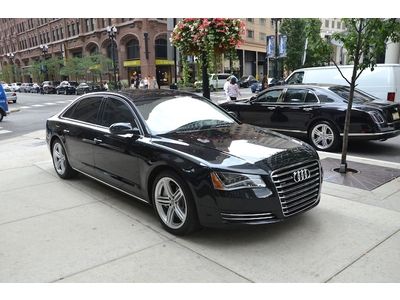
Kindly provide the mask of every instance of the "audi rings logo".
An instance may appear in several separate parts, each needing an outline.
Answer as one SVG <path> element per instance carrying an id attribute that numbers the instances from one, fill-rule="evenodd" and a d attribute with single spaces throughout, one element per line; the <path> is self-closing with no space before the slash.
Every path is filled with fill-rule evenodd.
<path id="1" fill-rule="evenodd" d="M 300 182 L 310 178 L 311 176 L 311 174 L 309 170 L 307 169 L 300 169 L 302 170 L 298 170 L 294 172 L 293 173 L 293 177 L 295 182 Z"/>

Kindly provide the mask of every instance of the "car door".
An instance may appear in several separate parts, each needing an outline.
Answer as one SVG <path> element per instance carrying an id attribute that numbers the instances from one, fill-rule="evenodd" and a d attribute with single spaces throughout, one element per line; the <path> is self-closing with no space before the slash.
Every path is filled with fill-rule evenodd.
<path id="1" fill-rule="evenodd" d="M 308 95 L 309 89 L 301 87 L 290 87 L 286 89 L 286 90 L 281 102 L 277 108 L 276 111 L 280 118 L 275 121 L 280 123 L 275 125 L 283 131 L 286 131 L 287 133 L 300 134 L 304 134 L 306 131 L 306 123 L 307 125 L 310 118 L 310 111 L 313 109 L 309 107 L 311 103 L 306 103 L 307 94 L 309 98 L 314 94 Z"/>
<path id="2" fill-rule="evenodd" d="M 98 135 L 98 131 L 102 130 L 99 124 L 99 115 L 102 97 L 88 97 L 81 100 L 71 107 L 61 116 L 63 124 L 58 125 L 62 127 L 59 134 L 63 137 L 64 142 L 69 161 L 72 167 L 95 177 L 96 173 L 94 166 L 94 159 L 93 146 L 96 141 L 95 139 Z"/>
<path id="3" fill-rule="evenodd" d="M 94 157 L 96 169 L 101 180 L 112 185 L 137 196 L 141 195 L 142 191 L 140 184 L 138 166 L 138 155 L 144 151 L 143 146 L 138 140 L 141 136 L 132 134 L 111 134 L 109 128 L 112 124 L 119 123 L 130 123 L 133 128 L 138 128 L 138 121 L 131 106 L 123 99 L 116 96 L 112 97 L 109 96 L 103 100 L 104 106 L 101 120 L 101 124 L 105 130 L 99 133 L 96 144 L 94 148 Z"/>
<path id="4" fill-rule="evenodd" d="M 278 102 L 282 94 L 283 90 L 282 88 L 275 88 L 258 95 L 256 99 L 252 100 L 249 104 L 241 106 L 240 111 L 238 111 L 238 115 L 240 120 L 246 123 L 262 127 L 273 128 L 274 113 Z"/>

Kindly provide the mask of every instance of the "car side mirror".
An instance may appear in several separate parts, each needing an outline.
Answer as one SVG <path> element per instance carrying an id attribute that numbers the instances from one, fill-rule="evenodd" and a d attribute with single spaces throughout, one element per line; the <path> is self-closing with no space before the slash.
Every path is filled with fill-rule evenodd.
<path id="1" fill-rule="evenodd" d="M 109 128 L 111 134 L 117 134 L 115 135 L 122 134 L 129 134 L 140 135 L 140 132 L 138 128 L 136 127 L 131 127 L 133 126 L 129 123 L 113 123 Z"/>

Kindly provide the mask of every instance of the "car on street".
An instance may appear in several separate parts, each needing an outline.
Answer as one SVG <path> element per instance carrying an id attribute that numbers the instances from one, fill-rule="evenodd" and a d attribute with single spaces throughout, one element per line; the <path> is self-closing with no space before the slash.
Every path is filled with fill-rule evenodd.
<path id="1" fill-rule="evenodd" d="M 62 94 L 66 95 L 75 94 L 76 90 L 76 87 L 72 85 L 67 81 L 62 81 L 56 88 L 56 94 Z"/>
<path id="2" fill-rule="evenodd" d="M 19 91 L 21 84 L 22 83 L 19 82 L 15 83 L 11 83 L 10 88 L 15 92 L 19 92 Z"/>
<path id="3" fill-rule="evenodd" d="M 210 74 L 209 77 L 209 86 L 211 91 L 214 91 L 218 89 L 223 89 L 225 83 L 229 78 L 229 81 L 233 77 L 237 79 L 234 75 L 227 73 L 219 73 L 217 74 Z M 202 81 L 195 81 L 194 86 L 196 91 L 201 91 L 202 89 Z"/>
<path id="4" fill-rule="evenodd" d="M 275 86 L 267 89 L 248 100 L 235 102 L 229 102 L 221 104 L 223 108 L 235 114 L 242 122 L 272 129 L 295 137 L 308 138 L 309 142 L 318 150 L 333 151 L 339 147 L 343 135 L 349 90 L 348 86 L 322 84 L 320 85 L 297 85 Z M 356 89 L 353 102 L 349 135 L 349 140 L 383 140 L 400 135 L 400 104 L 378 99 L 361 91 Z"/>
<path id="5" fill-rule="evenodd" d="M 78 95 L 80 95 L 88 93 L 104 91 L 106 90 L 101 84 L 90 82 L 82 82 L 84 83 L 80 83 L 76 88 L 75 94 Z"/>
<path id="6" fill-rule="evenodd" d="M 282 221 L 304 212 L 316 206 L 320 200 L 322 173 L 318 155 L 314 148 L 303 142 L 263 128 L 241 123 L 225 111 L 207 99 L 194 94 L 172 90 L 137 90 L 85 94 L 79 97 L 59 113 L 46 121 L 46 137 L 56 173 L 63 179 L 71 178 L 78 172 L 88 176 L 151 205 L 164 228 L 169 232 L 177 235 L 188 234 L 201 226 L 212 227 L 265 224 Z"/>
<path id="7" fill-rule="evenodd" d="M 19 89 L 19 92 L 27 93 L 31 92 L 32 86 L 33 88 L 33 83 L 22 83 Z"/>
<path id="8" fill-rule="evenodd" d="M 5 87 L 7 88 L 4 88 L 4 91 L 6 95 L 7 101 L 8 103 L 13 102 L 11 103 L 16 103 L 17 101 L 17 96 L 16 92 L 13 92 L 9 87 Z"/>
<path id="9" fill-rule="evenodd" d="M 46 94 L 55 94 L 56 92 L 55 83 L 52 81 L 44 81 L 42 84 L 43 93 Z"/>
<path id="10" fill-rule="evenodd" d="M 41 86 L 39 84 L 35 83 L 33 83 L 33 85 L 30 91 L 32 93 L 40 93 L 41 89 Z"/>
<path id="11" fill-rule="evenodd" d="M 250 86 L 252 94 L 253 93 L 257 93 L 263 90 L 262 86 L 262 82 L 258 81 L 256 82 L 255 82 Z M 270 85 L 270 84 L 273 79 L 274 78 L 268 78 L 268 85 Z"/>
<path id="12" fill-rule="evenodd" d="M 252 75 L 244 75 L 239 79 L 238 83 L 239 87 L 247 88 L 251 86 L 252 84 L 257 82 L 258 80 Z"/>
<path id="13" fill-rule="evenodd" d="M 7 98 L 2 85 L 0 85 L 0 122 L 2 121 L 4 116 L 5 116 L 9 113 L 8 104 Z"/>

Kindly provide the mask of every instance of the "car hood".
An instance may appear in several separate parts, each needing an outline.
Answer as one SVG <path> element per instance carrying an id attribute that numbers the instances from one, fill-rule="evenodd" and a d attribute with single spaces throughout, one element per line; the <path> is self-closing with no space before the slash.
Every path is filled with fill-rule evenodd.
<path id="1" fill-rule="evenodd" d="M 235 124 L 230 126 L 198 131 L 184 132 L 166 134 L 153 139 L 153 143 L 162 146 L 167 147 L 211 167 L 216 168 L 227 169 L 238 172 L 257 172 L 256 170 L 262 169 L 268 172 L 292 164 L 307 160 L 319 158 L 316 151 L 310 146 L 302 142 L 267 129 L 245 124 Z"/>

